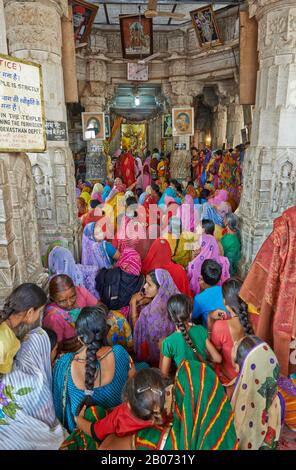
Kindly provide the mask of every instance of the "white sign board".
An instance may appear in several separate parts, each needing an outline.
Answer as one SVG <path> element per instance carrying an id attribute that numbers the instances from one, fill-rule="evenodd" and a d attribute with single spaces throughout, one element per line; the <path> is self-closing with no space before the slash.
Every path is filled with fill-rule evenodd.
<path id="1" fill-rule="evenodd" d="M 41 65 L 21 60 L 5 55 L 0 55 L 0 152 L 45 152 L 46 144 L 45 119 L 44 112 Z"/>

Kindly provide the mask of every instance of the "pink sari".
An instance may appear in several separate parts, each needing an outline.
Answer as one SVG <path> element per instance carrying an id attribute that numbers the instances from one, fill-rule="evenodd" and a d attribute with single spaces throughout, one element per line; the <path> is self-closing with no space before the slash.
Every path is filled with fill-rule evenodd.
<path id="1" fill-rule="evenodd" d="M 147 186 L 151 185 L 151 178 L 150 167 L 151 157 L 147 157 L 144 163 L 143 168 L 143 179 L 142 177 L 143 184 L 142 188 L 145 193 Z"/>
<path id="2" fill-rule="evenodd" d="M 201 275 L 201 268 L 204 261 L 209 259 L 214 260 L 221 265 L 222 271 L 221 278 L 218 285 L 222 285 L 224 281 L 230 278 L 229 268 L 230 268 L 229 260 L 225 257 L 219 255 L 219 248 L 216 240 L 213 236 L 209 235 L 203 234 L 201 240 L 201 252 L 194 260 L 190 262 L 187 269 L 190 287 L 192 291 L 196 294 L 200 293 L 200 286 L 199 282 Z"/>

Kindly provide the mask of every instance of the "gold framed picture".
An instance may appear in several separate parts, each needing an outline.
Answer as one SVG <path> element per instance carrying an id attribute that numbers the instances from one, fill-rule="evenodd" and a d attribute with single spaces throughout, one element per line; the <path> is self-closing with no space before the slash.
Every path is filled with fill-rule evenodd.
<path id="1" fill-rule="evenodd" d="M 177 108 L 172 108 L 172 118 L 173 136 L 183 136 L 185 135 L 190 136 L 194 135 L 194 108 L 190 107 L 181 107 Z"/>
<path id="2" fill-rule="evenodd" d="M 71 2 L 73 14 L 73 22 L 75 42 L 76 46 L 83 43 L 87 43 L 89 35 L 91 31 L 92 25 L 94 21 L 98 11 L 98 6 L 86 2 L 82 0 L 72 0 Z"/>
<path id="3" fill-rule="evenodd" d="M 209 5 L 198 9 L 191 12 L 190 13 L 199 43 L 202 48 L 207 47 L 211 47 L 223 44 L 221 37 L 220 31 L 216 20 L 215 13 L 211 5 Z"/>
<path id="4" fill-rule="evenodd" d="M 82 115 L 83 140 L 91 140 L 95 139 L 100 140 L 105 140 L 105 118 L 104 113 L 99 113 L 83 112 Z"/>
<path id="5" fill-rule="evenodd" d="M 162 138 L 171 138 L 173 134 L 172 133 L 172 115 L 170 114 L 163 114 L 162 117 Z"/>

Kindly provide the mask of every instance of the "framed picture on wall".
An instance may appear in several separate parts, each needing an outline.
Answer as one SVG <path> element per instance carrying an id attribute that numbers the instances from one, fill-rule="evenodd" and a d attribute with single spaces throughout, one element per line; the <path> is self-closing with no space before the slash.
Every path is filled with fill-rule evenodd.
<path id="1" fill-rule="evenodd" d="M 171 138 L 172 136 L 172 115 L 170 114 L 165 114 L 163 115 L 162 116 L 162 138 Z"/>
<path id="2" fill-rule="evenodd" d="M 223 44 L 217 21 L 216 20 L 215 13 L 211 5 L 209 5 L 204 7 L 197 9 L 191 12 L 190 13 L 199 43 L 201 47 L 212 47 L 218 45 Z"/>
<path id="3" fill-rule="evenodd" d="M 105 140 L 105 120 L 104 113 L 98 113 L 85 112 L 82 113 L 82 117 L 83 139 L 86 140 L 93 140 L 91 139 Z"/>
<path id="4" fill-rule="evenodd" d="M 194 135 L 194 109 L 191 107 L 185 107 L 183 108 L 172 108 L 172 116 L 173 136 L 190 136 Z"/>
<path id="5" fill-rule="evenodd" d="M 71 2 L 73 14 L 73 23 L 74 31 L 75 45 L 77 46 L 83 43 L 87 43 L 89 35 L 99 7 L 96 5 L 88 3 L 82 0 L 73 0 Z"/>
<path id="6" fill-rule="evenodd" d="M 133 15 L 129 16 L 119 16 L 120 24 L 122 48 L 124 58 L 130 59 L 147 57 L 153 54 L 153 27 L 151 18 L 145 18 L 145 16 Z"/>
<path id="7" fill-rule="evenodd" d="M 107 114 L 105 114 L 105 137 L 106 139 L 110 137 L 111 135 L 110 118 L 111 117 Z"/>

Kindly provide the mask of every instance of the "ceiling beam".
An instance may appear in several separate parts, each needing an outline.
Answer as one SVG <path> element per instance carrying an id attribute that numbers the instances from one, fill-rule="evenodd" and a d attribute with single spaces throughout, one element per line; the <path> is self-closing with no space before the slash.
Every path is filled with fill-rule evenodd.
<path id="1" fill-rule="evenodd" d="M 172 9 L 172 13 L 174 13 L 177 7 L 177 3 L 176 5 L 175 3 Z M 168 22 L 168 25 L 171 25 L 172 19 L 171 17 Z"/>
<path id="2" fill-rule="evenodd" d="M 110 22 L 108 12 L 107 4 L 104 4 L 104 9 L 106 20 L 108 25 L 110 25 Z"/>
<path id="3" fill-rule="evenodd" d="M 246 3 L 246 0 L 211 0 L 207 2 L 216 5 L 236 5 Z M 100 5 L 104 4 L 111 5 L 126 5 L 126 0 L 91 0 L 90 4 L 91 3 Z M 178 5 L 185 4 L 189 4 L 196 5 L 208 3 L 204 0 L 178 0 Z M 158 0 L 158 5 L 174 5 L 176 2 L 176 0 Z M 128 4 L 143 5 L 147 4 L 146 0 L 145 2 L 137 0 L 128 0 Z"/>

